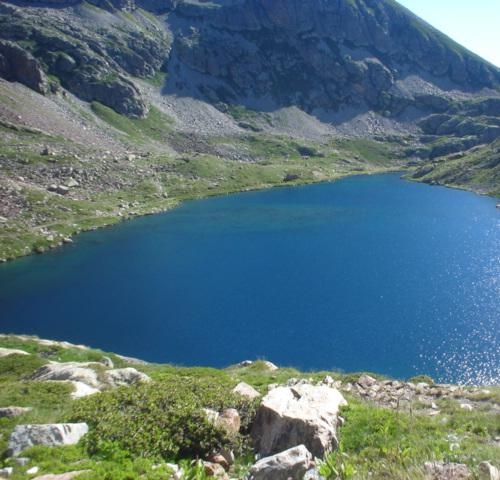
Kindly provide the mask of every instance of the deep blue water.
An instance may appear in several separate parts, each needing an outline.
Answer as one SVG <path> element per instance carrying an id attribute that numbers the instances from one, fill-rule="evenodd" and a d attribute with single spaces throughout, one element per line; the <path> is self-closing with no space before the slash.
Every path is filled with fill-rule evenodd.
<path id="1" fill-rule="evenodd" d="M 166 214 L 141 218 L 111 228 L 79 235 L 74 244 L 45 255 L 29 257 L 0 266 L 0 330 L 76 342 L 154 361 L 193 365 L 225 366 L 245 359 L 266 358 L 278 364 L 313 369 L 369 370 L 404 378 L 423 372 L 440 380 L 481 383 L 500 382 L 500 212 L 492 199 L 461 191 L 406 182 L 393 175 L 351 177 L 334 183 L 259 191 L 189 202 Z"/>

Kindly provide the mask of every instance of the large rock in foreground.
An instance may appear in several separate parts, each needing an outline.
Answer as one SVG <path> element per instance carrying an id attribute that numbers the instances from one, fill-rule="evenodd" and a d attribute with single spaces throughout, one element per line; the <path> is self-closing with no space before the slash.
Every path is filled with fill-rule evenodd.
<path id="1" fill-rule="evenodd" d="M 43 424 L 21 425 L 16 426 L 10 437 L 8 445 L 8 453 L 11 457 L 17 455 L 30 446 L 39 445 L 57 446 L 66 445 L 75 445 L 88 431 L 88 425 L 85 423 L 75 423 L 71 424 Z"/>
<path id="2" fill-rule="evenodd" d="M 337 428 L 339 408 L 347 403 L 340 392 L 336 389 L 325 386 L 315 386 L 304 384 L 291 387 L 278 387 L 272 390 L 262 400 L 252 431 L 252 435 L 257 452 L 264 456 L 268 456 L 302 444 L 316 457 L 323 457 L 325 453 L 337 447 L 338 443 L 336 432 Z"/>
<path id="3" fill-rule="evenodd" d="M 250 480 L 276 480 L 301 479 L 312 463 L 312 455 L 303 444 L 270 457 L 263 458 L 253 465 L 250 470 Z"/>

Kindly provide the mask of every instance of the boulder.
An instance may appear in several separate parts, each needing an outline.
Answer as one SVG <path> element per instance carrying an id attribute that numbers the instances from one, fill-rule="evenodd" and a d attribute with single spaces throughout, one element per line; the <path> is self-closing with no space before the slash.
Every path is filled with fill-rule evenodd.
<path id="1" fill-rule="evenodd" d="M 131 367 L 109 370 L 105 372 L 104 377 L 109 384 L 114 387 L 135 384 L 135 383 L 148 382 L 151 380 L 149 376 Z"/>
<path id="2" fill-rule="evenodd" d="M 315 386 L 307 384 L 301 384 L 291 387 L 277 387 L 272 390 L 263 398 L 252 429 L 252 436 L 257 452 L 264 456 L 272 455 L 298 445 L 302 444 L 316 457 L 322 457 L 328 452 L 337 447 L 338 443 L 336 432 L 338 423 L 339 408 L 347 404 L 341 393 L 336 389 L 325 386 Z"/>
<path id="3" fill-rule="evenodd" d="M 10 407 L 6 407 L 0 408 L 0 418 L 5 418 L 3 417 L 12 418 L 18 416 L 19 416 L 32 410 L 32 408 L 30 407 L 26 407 L 8 406 Z"/>
<path id="4" fill-rule="evenodd" d="M 440 461 L 434 462 L 426 462 L 424 466 L 426 480 L 465 480 L 471 478 L 471 473 L 466 465 L 455 463 L 448 463 Z"/>
<path id="5" fill-rule="evenodd" d="M 298 479 L 302 478 L 311 465 L 313 456 L 304 445 L 299 445 L 272 456 L 263 458 L 254 464 L 250 469 L 250 480 L 279 480 Z"/>
<path id="6" fill-rule="evenodd" d="M 232 392 L 240 395 L 251 400 L 261 396 L 259 392 L 254 388 L 250 385 L 244 382 L 241 382 L 233 388 Z"/>
<path id="7" fill-rule="evenodd" d="M 25 351 L 17 349 L 4 348 L 0 348 L 0 358 L 15 354 L 22 355 L 29 355 L 29 353 Z"/>
<path id="8" fill-rule="evenodd" d="M 88 363 L 68 362 L 66 363 L 53 363 L 45 365 L 36 371 L 32 377 L 33 380 L 46 381 L 69 381 L 80 382 L 94 388 L 98 388 L 102 385 L 98 378 L 97 372 L 93 370 L 90 366 L 98 366 L 102 368 L 102 365 L 95 363 Z"/>
<path id="9" fill-rule="evenodd" d="M 480 474 L 480 478 L 483 480 L 500 480 L 500 472 L 498 468 L 494 466 L 490 463 L 486 461 L 482 461 L 478 466 Z"/>
<path id="10" fill-rule="evenodd" d="M 16 426 L 10 437 L 8 445 L 8 452 L 9 456 L 16 456 L 28 447 L 35 445 L 45 445 L 50 446 L 71 445 L 76 444 L 88 431 L 88 425 L 85 423 L 78 423 L 68 424 L 43 424 L 21 425 Z"/>

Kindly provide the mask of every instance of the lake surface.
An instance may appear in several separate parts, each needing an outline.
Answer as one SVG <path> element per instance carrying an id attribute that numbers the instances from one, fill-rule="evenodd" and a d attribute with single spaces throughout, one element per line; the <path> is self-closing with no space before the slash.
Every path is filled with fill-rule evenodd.
<path id="1" fill-rule="evenodd" d="M 168 213 L 134 220 L 114 227 L 77 236 L 74 244 L 41 256 L 33 256 L 0 266 L 0 331 L 66 340 L 155 361 L 192 365 L 226 366 L 245 359 L 266 358 L 276 363 L 310 369 L 368 370 L 403 378 L 424 372 L 439 380 L 481 384 L 500 381 L 500 210 L 495 208 L 496 200 L 461 191 L 401 181 L 397 174 L 352 177 L 334 183 L 259 191 L 189 202 Z"/>

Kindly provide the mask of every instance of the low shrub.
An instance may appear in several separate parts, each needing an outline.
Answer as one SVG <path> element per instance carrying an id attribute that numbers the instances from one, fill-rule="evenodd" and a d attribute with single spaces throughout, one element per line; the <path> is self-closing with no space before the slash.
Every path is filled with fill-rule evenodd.
<path id="1" fill-rule="evenodd" d="M 254 415 L 255 408 L 241 397 L 231 394 L 230 390 L 223 385 L 199 378 L 172 378 L 146 384 L 122 388 L 76 401 L 70 421 L 86 421 L 91 428 L 89 434 L 84 438 L 90 455 L 105 455 L 111 444 L 135 457 L 141 457 L 171 459 L 204 457 L 224 447 L 241 450 L 244 446 L 241 436 L 232 437 L 224 430 L 215 426 L 208 420 L 203 408 L 209 408 L 218 411 L 230 407 L 237 408 L 242 416 L 242 430 L 248 424 L 250 417 Z"/>

